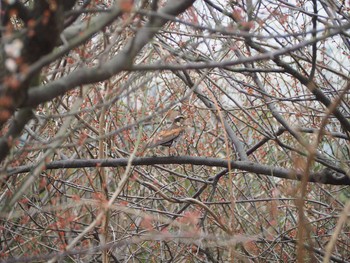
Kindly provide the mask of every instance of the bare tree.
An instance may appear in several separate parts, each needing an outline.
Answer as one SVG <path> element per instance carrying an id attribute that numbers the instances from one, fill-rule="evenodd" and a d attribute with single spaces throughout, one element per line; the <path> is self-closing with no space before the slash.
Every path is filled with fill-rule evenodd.
<path id="1" fill-rule="evenodd" d="M 1 172 L 0 205 L 0 262 L 68 261 L 81 262 L 125 262 L 129 261 L 154 262 L 331 262 L 350 262 L 349 226 L 345 223 L 350 212 L 349 189 L 349 88 L 350 49 L 349 34 L 349 2 L 328 0 L 288 1 L 141 0 L 95 1 L 45 0 L 9 1 L 1 0 L 0 146 Z"/>

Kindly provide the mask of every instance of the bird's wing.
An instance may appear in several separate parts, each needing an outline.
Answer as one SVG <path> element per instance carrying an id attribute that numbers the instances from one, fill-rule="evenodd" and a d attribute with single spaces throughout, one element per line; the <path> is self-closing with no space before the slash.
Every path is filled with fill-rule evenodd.
<path id="1" fill-rule="evenodd" d="M 180 135 L 180 133 L 184 130 L 183 127 L 179 127 L 168 130 L 162 131 L 155 137 L 153 139 L 148 145 L 147 147 L 150 148 L 152 148 L 160 145 L 169 146 L 171 145 L 173 140 Z"/>

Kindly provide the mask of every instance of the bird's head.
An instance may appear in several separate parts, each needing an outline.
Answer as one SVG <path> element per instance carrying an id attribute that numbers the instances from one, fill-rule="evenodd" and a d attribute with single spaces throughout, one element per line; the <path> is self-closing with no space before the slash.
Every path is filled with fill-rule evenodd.
<path id="1" fill-rule="evenodd" d="M 180 116 L 176 116 L 174 119 L 173 124 L 180 127 L 181 126 L 183 126 L 183 123 L 185 119 L 186 118 L 182 115 L 178 115 Z"/>

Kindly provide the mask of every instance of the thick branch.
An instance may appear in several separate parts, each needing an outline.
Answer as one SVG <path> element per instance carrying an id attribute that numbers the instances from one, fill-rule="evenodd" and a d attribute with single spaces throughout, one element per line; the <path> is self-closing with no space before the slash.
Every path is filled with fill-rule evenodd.
<path id="1" fill-rule="evenodd" d="M 18 111 L 14 118 L 11 122 L 10 127 L 8 131 L 4 137 L 3 135 L 0 139 L 0 161 L 2 161 L 10 151 L 14 139 L 18 137 L 22 131 L 24 127 L 29 120 L 33 118 L 33 114 L 32 109 L 28 108 L 23 108 Z"/>
<path id="2" fill-rule="evenodd" d="M 143 165 L 170 164 L 180 164 L 203 165 L 211 167 L 221 167 L 228 168 L 228 161 L 224 159 L 205 157 L 181 156 L 171 156 L 167 157 L 145 157 L 132 159 L 132 166 Z M 276 177 L 284 179 L 301 180 L 303 177 L 303 173 L 284 168 L 265 165 L 247 161 L 231 161 L 230 163 L 231 169 L 237 169 L 242 171 Z M 78 168 L 95 167 L 125 167 L 128 163 L 129 158 L 120 158 L 116 159 L 80 159 L 56 161 L 46 164 L 46 169 Z M 327 168 L 319 172 L 311 173 L 308 182 L 316 182 L 325 184 L 340 185 L 350 185 L 350 178 L 343 174 L 337 173 Z M 15 168 L 11 168 L 7 170 L 7 175 L 29 172 L 36 165 L 28 165 Z"/>

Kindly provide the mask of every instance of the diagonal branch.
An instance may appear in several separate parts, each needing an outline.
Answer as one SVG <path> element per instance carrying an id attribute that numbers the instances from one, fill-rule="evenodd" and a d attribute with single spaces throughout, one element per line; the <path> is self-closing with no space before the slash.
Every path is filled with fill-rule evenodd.
<path id="1" fill-rule="evenodd" d="M 52 82 L 50 84 L 33 88 L 29 91 L 27 99 L 24 103 L 24 106 L 34 107 L 44 102 L 46 102 L 58 96 L 62 95 L 66 92 L 77 87 L 77 86 L 105 80 L 112 76 L 117 74 L 122 71 L 131 69 L 135 57 L 148 42 L 152 39 L 162 26 L 164 26 L 169 20 L 160 16 L 159 16 L 146 23 L 145 26 L 138 30 L 134 38 L 130 40 L 123 50 L 107 63 L 91 68 L 86 67 L 75 71 L 67 76 Z M 184 12 L 187 8 L 191 7 L 195 0 L 184 0 L 180 1 L 168 1 L 166 5 L 158 11 L 167 15 L 176 16 Z"/>

